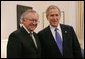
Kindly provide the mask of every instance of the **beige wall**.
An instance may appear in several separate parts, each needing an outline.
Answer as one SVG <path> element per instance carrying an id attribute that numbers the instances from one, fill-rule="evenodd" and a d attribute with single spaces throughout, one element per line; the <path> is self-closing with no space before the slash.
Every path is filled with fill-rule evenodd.
<path id="1" fill-rule="evenodd" d="M 37 11 L 39 15 L 39 20 L 40 22 L 36 30 L 34 31 L 36 32 L 41 31 L 39 30 L 43 29 L 43 17 L 42 19 L 43 15 L 43 11 L 44 13 L 46 9 L 49 5 L 57 5 L 61 10 L 62 11 L 66 12 L 65 13 L 65 24 L 68 24 L 73 26 L 74 28 L 75 29 L 76 29 L 75 24 L 76 24 L 75 21 L 76 20 L 75 17 L 74 18 L 75 14 L 75 11 L 74 13 L 75 9 L 74 7 L 75 5 L 75 1 L 71 2 L 72 1 L 26 1 L 28 2 L 20 1 L 1 1 L 1 39 L 7 39 L 10 33 L 17 29 L 17 19 L 16 15 L 17 17 L 16 11 L 17 9 L 16 8 L 17 4 L 28 6 L 34 7 L 32 8 Z M 73 14 L 74 16 L 72 16 Z"/>
<path id="2" fill-rule="evenodd" d="M 41 31 L 39 30 L 43 29 L 43 17 L 42 19 L 43 15 L 43 11 L 44 13 L 46 9 L 49 5 L 54 5 L 58 6 L 61 10 L 62 11 L 66 12 L 65 13 L 65 24 L 67 24 L 73 26 L 76 31 L 76 17 L 75 19 L 76 15 L 76 11 L 75 13 L 76 10 L 75 1 L 1 1 L 1 40 L 7 40 L 10 33 L 17 29 L 17 16 L 16 12 L 17 14 L 16 10 L 18 10 L 16 8 L 17 4 L 28 6 L 34 7 L 32 8 L 37 11 L 39 15 L 39 20 L 40 22 L 36 30 L 34 31 L 36 32 Z M 4 52 L 4 48 L 5 48 L 7 47 L 6 46 L 7 43 L 2 43 L 1 44 L 1 48 L 2 46 L 1 50 L 2 52 L 1 53 L 1 57 L 6 57 L 6 49 L 5 50 Z M 4 44 L 5 44 L 5 46 L 3 45 Z"/>

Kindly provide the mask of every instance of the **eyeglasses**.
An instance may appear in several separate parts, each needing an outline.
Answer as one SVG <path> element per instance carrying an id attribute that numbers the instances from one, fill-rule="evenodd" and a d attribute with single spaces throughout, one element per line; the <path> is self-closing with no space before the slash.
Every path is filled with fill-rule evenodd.
<path id="1" fill-rule="evenodd" d="M 33 23 L 34 22 L 39 23 L 39 21 L 37 20 L 32 19 L 28 19 L 24 18 L 27 20 L 28 20 Z"/>

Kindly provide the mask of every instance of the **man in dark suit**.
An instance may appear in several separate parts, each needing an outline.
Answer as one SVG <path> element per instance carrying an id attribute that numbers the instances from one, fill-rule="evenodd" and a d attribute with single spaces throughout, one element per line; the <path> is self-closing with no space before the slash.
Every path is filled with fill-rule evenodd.
<path id="1" fill-rule="evenodd" d="M 38 22 L 38 13 L 37 15 L 36 11 L 32 10 L 27 10 L 27 11 L 23 13 L 22 19 L 21 19 L 23 26 L 19 29 L 10 34 L 7 46 L 7 58 L 40 58 L 41 56 L 41 48 L 40 43 L 38 39 L 37 34 L 34 32 L 33 32 L 37 26 Z"/>
<path id="2" fill-rule="evenodd" d="M 52 5 L 51 6 L 50 5 L 46 11 L 46 16 L 48 21 L 49 21 L 50 24 L 51 25 L 42 30 L 38 33 L 38 37 L 39 37 L 42 48 L 42 57 L 45 58 L 81 58 L 82 56 L 81 55 L 81 51 L 79 43 L 76 35 L 72 27 L 72 26 L 61 24 L 59 23 L 61 15 L 60 9 L 56 6 Z M 58 38 L 55 34 L 56 33 L 55 30 L 57 27 L 57 33 L 58 33 L 60 34 L 56 34 L 60 36 L 62 44 L 61 44 L 57 41 L 56 36 L 59 40 L 59 36 Z M 62 46 L 58 46 L 58 44 L 60 45 Z M 61 52 L 62 50 L 62 54 Z"/>

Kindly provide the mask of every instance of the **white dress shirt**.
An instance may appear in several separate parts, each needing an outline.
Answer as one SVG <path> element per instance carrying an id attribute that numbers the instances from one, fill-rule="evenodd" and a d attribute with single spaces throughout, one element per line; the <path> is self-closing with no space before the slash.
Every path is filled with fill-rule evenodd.
<path id="1" fill-rule="evenodd" d="M 50 29 L 55 40 L 56 42 L 55 30 L 56 27 L 52 27 L 50 24 Z M 57 31 L 60 35 L 63 42 L 63 40 L 61 28 L 59 23 L 57 28 L 58 30 Z"/>

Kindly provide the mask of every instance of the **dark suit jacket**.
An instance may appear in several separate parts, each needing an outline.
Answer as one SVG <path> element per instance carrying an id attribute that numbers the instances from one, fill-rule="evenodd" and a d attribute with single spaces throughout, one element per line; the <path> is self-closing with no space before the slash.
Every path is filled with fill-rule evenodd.
<path id="1" fill-rule="evenodd" d="M 67 25 L 60 24 L 61 30 L 62 30 L 63 42 L 63 51 L 64 55 L 63 56 L 61 55 L 56 43 L 52 34 L 49 26 L 38 33 L 38 37 L 39 37 L 42 48 L 42 57 L 47 58 L 81 58 L 81 54 L 80 47 L 78 40 L 74 31 L 72 27 Z"/>
<path id="2" fill-rule="evenodd" d="M 14 32 L 9 36 L 9 38 L 7 46 L 7 58 L 40 58 L 41 54 L 40 56 L 41 53 L 41 50 L 40 43 L 36 34 L 37 33 L 33 33 L 37 43 L 38 48 L 35 47 L 33 40 L 24 28 L 23 27 Z"/>

